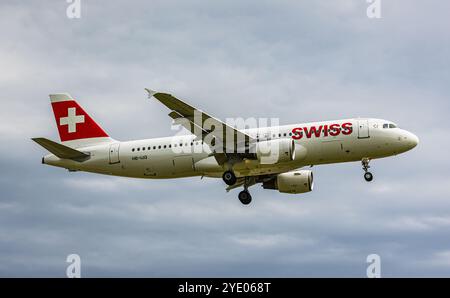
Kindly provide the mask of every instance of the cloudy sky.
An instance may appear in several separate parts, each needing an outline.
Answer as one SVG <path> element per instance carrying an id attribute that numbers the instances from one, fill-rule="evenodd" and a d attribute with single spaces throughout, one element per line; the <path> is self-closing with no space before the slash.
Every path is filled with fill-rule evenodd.
<path id="1" fill-rule="evenodd" d="M 450 3 L 446 1 L 382 0 L 382 19 L 368 19 L 366 0 L 254 1 L 105 1 L 81 0 L 81 19 L 67 19 L 65 0 L 47 1 L 2 1 L 0 5 L 0 213 L 0 276 L 65 276 L 67 254 L 78 253 L 82 260 L 82 276 L 139 276 L 162 277 L 256 276 L 267 277 L 328 276 L 366 276 L 367 254 L 380 254 L 382 276 L 450 276 L 450 162 L 448 156 L 450 124 L 448 120 L 450 81 Z M 226 193 L 222 180 L 192 178 L 156 181 L 73 173 L 40 164 L 40 159 L 46 152 L 29 138 L 41 136 L 59 140 L 47 94 L 57 92 L 70 92 L 113 138 L 124 140 L 174 135 L 166 108 L 145 96 L 144 87 L 170 92 L 222 119 L 229 117 L 279 117 L 282 124 L 362 116 L 389 119 L 420 136 L 420 146 L 404 155 L 372 162 L 375 179 L 370 185 L 364 181 L 359 163 L 315 167 L 315 192 L 302 195 L 285 195 L 256 186 L 251 189 L 254 200 L 250 206 L 242 206 L 236 197 L 237 191 Z"/>

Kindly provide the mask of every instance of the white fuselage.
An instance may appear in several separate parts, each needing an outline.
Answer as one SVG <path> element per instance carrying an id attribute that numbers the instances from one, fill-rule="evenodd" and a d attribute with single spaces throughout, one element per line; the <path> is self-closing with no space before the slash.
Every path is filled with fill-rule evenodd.
<path id="1" fill-rule="evenodd" d="M 233 164 L 233 169 L 237 177 L 273 174 L 289 171 L 309 165 L 325 164 L 356 161 L 360 161 L 364 158 L 375 159 L 400 154 L 413 148 L 418 144 L 418 139 L 414 134 L 396 127 L 389 121 L 378 119 L 343 119 L 345 120 L 329 121 L 242 130 L 247 134 L 260 141 L 281 138 L 292 138 L 299 145 L 306 150 L 302 155 L 289 162 L 270 164 L 262 164 L 256 159 L 245 159 L 240 162 Z M 43 163 L 50 165 L 66 168 L 73 171 L 84 171 L 119 176 L 142 178 L 173 178 L 195 176 L 221 177 L 227 165 L 219 165 L 211 152 L 210 147 L 200 141 L 196 141 L 194 135 L 168 137 L 121 142 L 117 141 L 77 149 L 90 154 L 90 158 L 82 162 L 59 158 L 51 154 L 43 157 Z M 342 127 L 344 123 L 351 123 L 352 129 L 343 134 Z M 339 134 L 329 128 L 334 124 L 341 126 Z M 172 145 L 177 143 L 177 149 Z M 312 127 L 316 128 L 311 132 Z"/>

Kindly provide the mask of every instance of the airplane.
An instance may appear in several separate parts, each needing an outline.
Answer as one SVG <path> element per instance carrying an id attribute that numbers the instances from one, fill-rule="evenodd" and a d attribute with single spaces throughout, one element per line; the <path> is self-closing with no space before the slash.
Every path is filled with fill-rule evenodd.
<path id="1" fill-rule="evenodd" d="M 368 182 L 373 181 L 373 174 L 369 170 L 371 160 L 393 156 L 411 150 L 419 144 L 419 138 L 412 133 L 400 128 L 393 122 L 381 119 L 369 118 L 357 118 L 277 126 L 239 129 L 207 114 L 168 93 L 157 92 L 146 88 L 149 98 L 154 98 L 167 107 L 170 111 L 169 115 L 175 123 L 187 129 L 191 134 L 130 141 L 118 141 L 110 137 L 68 93 L 51 94 L 50 98 L 61 142 L 56 142 L 43 137 L 31 139 L 52 153 L 42 157 L 42 164 L 64 168 L 70 171 L 81 171 L 118 176 L 155 179 L 175 178 L 199 176 L 203 177 L 222 178 L 227 186 L 226 191 L 243 187 L 238 196 L 239 201 L 245 205 L 251 204 L 252 198 L 248 188 L 256 184 L 261 184 L 264 189 L 277 190 L 282 193 L 297 194 L 313 191 L 314 179 L 312 170 L 303 168 L 318 165 L 360 161 L 364 172 L 364 179 Z"/>

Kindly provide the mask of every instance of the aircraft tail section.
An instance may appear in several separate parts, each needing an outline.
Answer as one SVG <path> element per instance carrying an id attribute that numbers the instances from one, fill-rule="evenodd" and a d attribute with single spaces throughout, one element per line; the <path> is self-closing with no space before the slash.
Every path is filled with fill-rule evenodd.
<path id="1" fill-rule="evenodd" d="M 76 101 L 73 97 L 66 93 L 61 93 L 57 94 L 50 94 L 50 98 L 60 138 L 62 143 L 76 148 L 85 146 L 94 145 L 98 143 L 109 142 L 113 141 L 108 135 L 84 110 Z"/>
<path id="2" fill-rule="evenodd" d="M 45 138 L 32 138 L 33 142 L 34 141 L 43 147 L 56 156 L 63 159 L 69 159 L 81 162 L 85 160 L 89 159 L 90 155 L 86 153 L 77 150 L 61 144 L 55 142 Z"/>

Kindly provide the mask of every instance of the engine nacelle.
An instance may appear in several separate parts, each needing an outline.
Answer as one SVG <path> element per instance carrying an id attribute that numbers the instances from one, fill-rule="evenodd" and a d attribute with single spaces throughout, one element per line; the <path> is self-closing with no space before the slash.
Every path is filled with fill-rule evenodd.
<path id="1" fill-rule="evenodd" d="M 280 192 L 285 193 L 289 193 L 293 194 L 304 193 L 312 191 L 314 186 L 313 175 L 312 171 L 308 170 L 302 170 L 298 171 L 287 172 L 277 175 L 277 177 L 269 181 L 263 183 L 263 188 L 268 189 L 276 189 Z"/>
<path id="2" fill-rule="evenodd" d="M 307 151 L 306 147 L 303 146 L 299 144 L 295 144 L 294 142 L 295 146 L 293 158 L 296 161 L 300 161 L 304 160 L 307 156 Z"/>
<path id="3" fill-rule="evenodd" d="M 285 138 L 286 139 L 278 139 L 258 142 L 256 145 L 256 156 L 261 164 L 274 164 L 282 162 L 288 162 L 294 160 L 295 154 L 295 145 L 294 140 Z"/>

